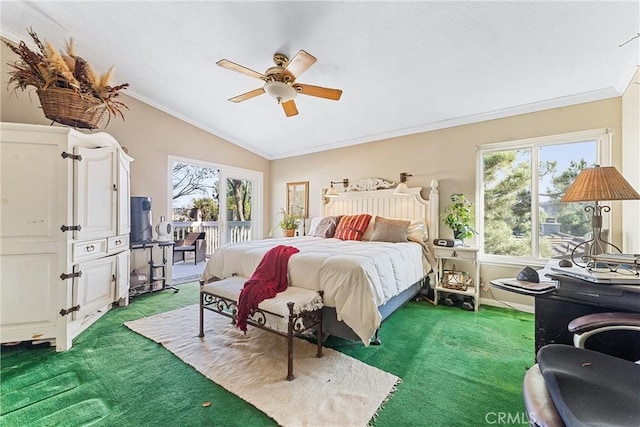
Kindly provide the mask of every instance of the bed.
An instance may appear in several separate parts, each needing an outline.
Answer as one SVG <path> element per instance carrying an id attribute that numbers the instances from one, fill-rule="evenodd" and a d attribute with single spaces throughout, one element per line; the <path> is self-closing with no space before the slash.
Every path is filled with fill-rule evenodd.
<path id="1" fill-rule="evenodd" d="M 376 344 L 378 330 L 384 320 L 403 304 L 416 296 L 427 283 L 429 274 L 433 268 L 429 254 L 428 236 L 437 236 L 438 220 L 438 201 L 437 180 L 431 183 L 429 200 L 421 198 L 421 188 L 409 188 L 409 195 L 403 196 L 394 195 L 394 189 L 345 192 L 330 200 L 324 207 L 321 217 L 353 216 L 361 214 L 372 215 L 372 220 L 363 238 L 370 238 L 378 221 L 377 236 L 385 219 L 391 222 L 400 219 L 409 221 L 414 230 L 421 231 L 419 240 L 413 232 L 413 241 L 396 242 L 343 240 L 329 237 L 306 236 L 290 238 L 275 238 L 224 245 L 215 251 L 207 263 L 202 278 L 205 283 L 234 276 L 250 277 L 264 255 L 270 249 L 281 244 L 294 246 L 300 251 L 289 259 L 289 286 L 324 291 L 323 332 L 351 340 L 359 340 L 368 346 L 373 335 Z"/>

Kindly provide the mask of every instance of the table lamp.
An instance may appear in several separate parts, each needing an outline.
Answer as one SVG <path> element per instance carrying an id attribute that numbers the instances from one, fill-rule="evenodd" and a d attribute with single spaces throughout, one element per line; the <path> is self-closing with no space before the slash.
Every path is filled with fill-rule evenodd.
<path id="1" fill-rule="evenodd" d="M 602 223 L 602 212 L 610 212 L 609 206 L 599 204 L 599 201 L 632 200 L 640 199 L 640 195 L 613 166 L 603 167 L 597 166 L 582 170 L 575 180 L 565 193 L 561 200 L 563 202 L 581 202 L 592 201 L 596 203 L 592 206 L 585 206 L 585 211 L 592 212 L 592 238 L 576 246 L 571 253 L 571 257 L 574 264 L 579 266 L 589 268 L 593 267 L 593 256 L 598 254 L 605 253 L 612 248 L 621 253 L 622 251 L 615 245 L 602 239 L 601 233 Z M 584 245 L 585 253 L 582 259 L 587 262 L 583 265 L 575 260 L 574 255 L 578 249 Z"/>

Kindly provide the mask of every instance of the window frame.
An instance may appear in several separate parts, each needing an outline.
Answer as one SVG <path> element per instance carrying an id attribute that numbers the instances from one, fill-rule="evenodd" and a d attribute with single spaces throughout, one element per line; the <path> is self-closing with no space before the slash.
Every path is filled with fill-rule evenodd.
<path id="1" fill-rule="evenodd" d="M 524 257 L 505 255 L 486 254 L 484 250 L 484 179 L 483 158 L 485 154 L 498 151 L 525 149 L 531 150 L 531 159 L 532 165 L 538 165 L 539 161 L 538 148 L 546 146 L 566 144 L 592 140 L 596 140 L 596 162 L 602 166 L 611 166 L 612 128 L 599 128 L 588 130 L 516 140 L 484 144 L 477 146 L 476 153 L 476 191 L 475 226 L 478 233 L 477 239 L 478 245 L 478 255 L 480 260 L 487 263 L 514 265 L 520 266 L 524 263 L 535 265 L 545 265 L 548 259 L 539 257 L 539 233 L 532 233 L 532 257 Z M 539 197 L 534 197 L 531 204 L 531 222 L 532 230 L 538 230 L 540 226 L 539 215 Z M 538 167 L 532 167 L 531 188 L 531 194 L 539 194 L 539 188 Z M 603 228 L 611 229 L 610 215 L 604 215 L 603 220 Z"/>

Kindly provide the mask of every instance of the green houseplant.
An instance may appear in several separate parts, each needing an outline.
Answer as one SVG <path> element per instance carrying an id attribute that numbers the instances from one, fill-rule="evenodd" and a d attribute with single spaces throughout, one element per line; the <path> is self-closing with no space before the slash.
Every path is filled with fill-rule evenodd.
<path id="1" fill-rule="evenodd" d="M 445 209 L 445 214 L 444 223 L 454 232 L 454 238 L 463 240 L 466 238 L 470 238 L 477 233 L 475 229 L 471 227 L 472 217 L 471 203 L 462 193 L 456 193 L 451 195 L 450 199 L 452 204 Z"/>
<path id="2" fill-rule="evenodd" d="M 284 231 L 285 236 L 290 237 L 294 235 L 295 231 L 298 227 L 300 220 L 300 216 L 295 212 L 287 212 L 283 207 L 280 211 L 280 215 L 282 215 L 282 219 L 279 223 L 280 228 Z"/>

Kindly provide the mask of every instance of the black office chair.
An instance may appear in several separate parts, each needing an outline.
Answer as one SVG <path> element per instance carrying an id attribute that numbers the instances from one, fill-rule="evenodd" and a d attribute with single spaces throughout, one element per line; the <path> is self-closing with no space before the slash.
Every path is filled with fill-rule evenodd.
<path id="1" fill-rule="evenodd" d="M 538 351 L 537 358 L 538 363 L 528 370 L 523 381 L 523 397 L 530 425 L 538 427 L 587 426 L 632 426 L 636 427 L 640 425 L 640 361 L 634 362 L 584 348 L 587 338 L 600 333 L 613 330 L 627 330 L 640 332 L 640 314 L 626 313 L 601 313 L 583 316 L 573 320 L 569 325 L 569 331 L 574 333 L 574 347 L 561 344 L 550 344 L 543 347 Z"/>

